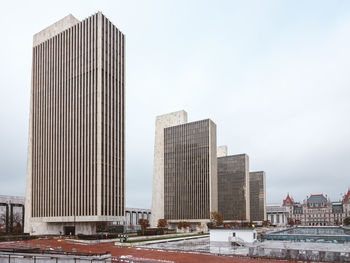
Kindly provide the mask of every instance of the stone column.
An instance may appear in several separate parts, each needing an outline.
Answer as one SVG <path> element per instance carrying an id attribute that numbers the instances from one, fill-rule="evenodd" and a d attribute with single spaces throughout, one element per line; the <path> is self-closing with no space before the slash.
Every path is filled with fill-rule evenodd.
<path id="1" fill-rule="evenodd" d="M 9 228 L 11 234 L 13 231 L 13 204 L 10 204 L 10 227 Z"/>
<path id="2" fill-rule="evenodd" d="M 9 233 L 10 232 L 9 221 L 9 205 L 7 204 L 5 204 L 6 209 L 6 213 L 5 211 L 6 215 L 5 219 L 6 229 L 6 233 Z"/>

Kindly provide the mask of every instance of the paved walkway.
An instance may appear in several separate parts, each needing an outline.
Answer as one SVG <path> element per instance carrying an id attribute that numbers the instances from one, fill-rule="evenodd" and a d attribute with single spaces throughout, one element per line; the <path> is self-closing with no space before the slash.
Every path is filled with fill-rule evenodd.
<path id="1" fill-rule="evenodd" d="M 113 243 L 97 244 L 92 245 L 75 243 L 71 241 L 55 239 L 34 239 L 36 240 L 24 241 L 19 241 L 14 243 L 14 246 L 19 246 L 21 243 L 23 248 L 29 244 L 33 247 L 40 246 L 41 249 L 46 249 L 49 245 L 51 249 L 57 250 L 59 246 L 64 251 L 72 252 L 73 247 L 77 252 L 90 253 L 103 253 L 110 252 L 112 257 L 115 259 L 115 262 L 140 262 L 144 263 L 149 262 L 161 262 L 168 263 L 172 262 L 195 263 L 215 262 L 216 263 L 236 263 L 240 262 L 244 263 L 255 262 L 263 263 L 272 262 L 279 262 L 276 260 L 260 260 L 243 257 L 219 256 L 212 255 L 191 253 L 169 252 L 158 251 L 150 249 L 146 249 L 126 247 L 119 247 L 114 245 Z M 11 242 L 1 242 L 0 246 L 5 247 L 13 246 Z"/>

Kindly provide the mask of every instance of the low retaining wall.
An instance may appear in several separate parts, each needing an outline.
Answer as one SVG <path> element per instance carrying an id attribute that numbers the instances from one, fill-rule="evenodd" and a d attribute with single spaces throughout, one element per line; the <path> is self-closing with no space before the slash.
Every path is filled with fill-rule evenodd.
<path id="1" fill-rule="evenodd" d="M 177 238 L 176 237 L 172 238 L 157 240 L 145 241 L 129 243 L 125 242 L 127 243 L 115 242 L 116 247 L 117 246 L 132 247 L 144 246 L 145 245 L 161 243 L 166 243 L 170 242 L 187 240 L 192 239 L 208 238 L 210 236 L 208 235 L 201 235 L 199 236 L 189 236 L 185 237 Z"/>
<path id="2" fill-rule="evenodd" d="M 350 262 L 350 252 L 344 252 L 322 251 L 311 250 L 295 249 L 289 249 L 271 248 L 267 248 L 256 246 L 258 247 L 249 247 L 249 256 L 268 257 L 273 258 L 296 259 L 300 260 L 321 261 Z"/>
<path id="3" fill-rule="evenodd" d="M 193 236 L 200 235 L 197 233 L 190 233 L 186 234 L 182 233 L 177 233 L 179 234 L 168 234 L 162 235 L 142 236 L 133 236 L 128 238 L 127 241 L 132 241 L 136 240 L 140 241 L 149 240 L 157 238 L 166 238 L 182 236 L 186 235 L 187 236 Z M 72 239 L 67 239 L 67 240 L 79 243 L 90 244 L 110 243 L 111 242 L 120 242 L 122 238 L 117 238 L 113 239 L 108 239 L 92 240 Z"/>
<path id="4" fill-rule="evenodd" d="M 40 263 L 77 263 L 75 262 L 84 263 L 89 263 L 93 262 L 98 263 L 111 263 L 111 256 L 109 255 L 93 256 L 71 255 L 46 254 L 40 254 L 22 253 L 0 252 L 0 263 L 16 262 L 17 263 L 31 263 L 35 262 Z"/>

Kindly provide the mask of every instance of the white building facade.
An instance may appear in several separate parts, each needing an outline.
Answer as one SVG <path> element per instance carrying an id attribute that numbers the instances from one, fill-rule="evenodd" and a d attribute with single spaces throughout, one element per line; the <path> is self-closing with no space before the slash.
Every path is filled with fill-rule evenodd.
<path id="1" fill-rule="evenodd" d="M 289 207 L 285 207 L 278 204 L 268 204 L 266 207 L 267 215 L 267 219 L 272 225 L 281 226 L 287 226 L 290 213 L 290 209 Z"/>

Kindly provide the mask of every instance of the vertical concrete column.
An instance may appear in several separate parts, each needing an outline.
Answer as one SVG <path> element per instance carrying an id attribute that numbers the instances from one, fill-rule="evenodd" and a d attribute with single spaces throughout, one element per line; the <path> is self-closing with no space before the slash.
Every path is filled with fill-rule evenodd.
<path id="1" fill-rule="evenodd" d="M 209 124 L 209 157 L 210 183 L 209 187 L 210 191 L 210 212 L 218 211 L 218 176 L 217 155 L 217 129 L 216 124 L 212 121 L 210 119 Z M 227 149 L 226 147 L 226 151 L 227 153 Z"/>
<path id="2" fill-rule="evenodd" d="M 9 228 L 11 234 L 13 231 L 13 204 L 10 204 L 10 227 Z"/>
<path id="3" fill-rule="evenodd" d="M 25 218 L 25 207 L 26 206 L 22 205 L 22 232 L 24 232 Z"/>
<path id="4" fill-rule="evenodd" d="M 6 215 L 5 219 L 6 229 L 6 233 L 9 233 L 10 232 L 9 221 L 9 205 L 7 204 L 5 205 L 6 209 L 6 213 L 5 211 Z"/>
<path id="5" fill-rule="evenodd" d="M 97 198 L 97 215 L 102 215 L 102 175 L 102 162 L 101 158 L 102 154 L 102 32 L 102 14 L 98 12 L 97 21 L 98 26 L 97 33 L 97 52 L 98 60 L 97 58 L 98 63 L 97 68 Z"/>

